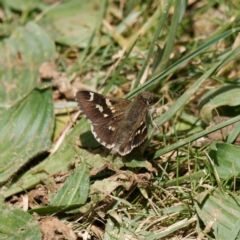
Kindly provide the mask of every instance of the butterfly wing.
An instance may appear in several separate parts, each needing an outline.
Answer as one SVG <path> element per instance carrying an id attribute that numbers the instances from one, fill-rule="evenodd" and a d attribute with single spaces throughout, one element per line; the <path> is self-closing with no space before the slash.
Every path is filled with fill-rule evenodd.
<path id="1" fill-rule="evenodd" d="M 115 138 L 116 130 L 112 125 L 111 123 L 109 123 L 105 124 L 91 125 L 91 129 L 94 136 L 98 142 L 105 146 L 105 147 L 110 149 L 114 147 L 115 145 L 115 141 L 114 143 Z"/>
<path id="2" fill-rule="evenodd" d="M 118 98 L 114 98 L 106 97 L 100 94 L 94 92 L 86 91 L 78 91 L 76 94 L 76 100 L 81 110 L 91 123 L 96 124 L 105 123 L 112 119 L 116 116 L 118 116 L 124 113 L 125 108 L 128 106 L 131 101 L 124 99 Z"/>
<path id="3" fill-rule="evenodd" d="M 114 139 L 115 131 L 117 127 L 120 123 L 122 119 L 125 110 L 131 102 L 131 101 L 124 99 L 118 98 L 114 98 L 106 97 L 100 94 L 94 92 L 86 91 L 78 91 L 76 94 L 76 100 L 81 110 L 87 118 L 92 124 L 91 128 L 96 140 L 106 147 L 110 148 L 114 147 Z"/>
<path id="4" fill-rule="evenodd" d="M 113 148 L 112 153 L 116 153 L 117 152 L 121 155 L 123 156 L 131 152 L 133 148 L 137 147 L 138 146 L 142 143 L 143 143 L 147 136 L 147 131 L 148 133 L 146 122 L 144 118 L 143 120 L 138 128 L 134 131 L 132 133 L 129 137 L 129 141 L 123 142 L 121 145 L 121 146 Z"/>

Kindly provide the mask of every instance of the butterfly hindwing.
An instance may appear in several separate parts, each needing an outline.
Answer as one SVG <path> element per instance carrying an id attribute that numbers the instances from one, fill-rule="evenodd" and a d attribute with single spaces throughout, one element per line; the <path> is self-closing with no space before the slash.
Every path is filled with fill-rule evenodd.
<path id="1" fill-rule="evenodd" d="M 138 146 L 146 139 L 147 135 L 147 126 L 145 121 L 142 121 L 139 127 L 134 133 L 134 135 L 133 140 L 131 145 L 132 147 L 133 148 Z"/>
<path id="2" fill-rule="evenodd" d="M 129 137 L 129 141 L 122 144 L 119 148 L 119 152 L 121 155 L 125 155 L 129 153 L 133 148 L 138 146 L 146 139 L 147 135 L 147 126 L 145 121 L 142 121 L 139 127 Z"/>
<path id="3" fill-rule="evenodd" d="M 91 128 L 93 134 L 97 140 L 99 142 L 106 147 L 109 148 L 109 149 L 114 147 L 115 145 L 115 137 L 117 133 L 117 127 L 120 123 L 121 125 L 122 118 L 122 114 L 118 114 L 120 115 L 115 116 L 107 122 L 105 123 L 106 122 L 99 124 L 92 124 Z"/>

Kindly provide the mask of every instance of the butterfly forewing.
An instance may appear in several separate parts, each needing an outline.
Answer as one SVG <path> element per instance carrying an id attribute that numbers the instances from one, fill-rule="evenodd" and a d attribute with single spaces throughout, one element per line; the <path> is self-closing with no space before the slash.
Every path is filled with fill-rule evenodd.
<path id="1" fill-rule="evenodd" d="M 102 95 L 94 92 L 86 91 L 78 91 L 76 94 L 76 100 L 78 103 L 80 108 L 92 124 L 106 123 L 116 115 L 120 115 L 123 114 L 124 110 L 129 104 L 131 101 L 123 99 L 111 98 L 105 97 Z"/>
<path id="2" fill-rule="evenodd" d="M 103 95 L 93 92 L 85 91 L 78 91 L 76 94 L 76 100 L 78 103 L 80 108 L 85 115 L 92 124 L 91 128 L 93 134 L 97 141 L 106 147 L 110 148 L 114 147 L 114 136 L 116 132 L 116 126 L 121 122 L 124 111 L 131 101 L 123 99 L 113 98 L 104 97 Z"/>

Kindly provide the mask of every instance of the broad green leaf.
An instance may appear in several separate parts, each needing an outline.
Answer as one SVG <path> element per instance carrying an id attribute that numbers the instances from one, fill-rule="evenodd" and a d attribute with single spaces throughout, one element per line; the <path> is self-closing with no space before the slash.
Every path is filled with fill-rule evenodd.
<path id="1" fill-rule="evenodd" d="M 9 187 L 4 194 L 5 197 L 11 196 L 13 194 L 20 192 L 24 189 L 28 189 L 35 186 L 36 184 L 40 183 L 43 178 L 48 178 L 48 174 L 52 174 L 60 172 L 65 172 L 69 170 L 69 163 L 76 161 L 82 160 L 87 163 L 92 173 L 97 172 L 103 168 L 109 160 L 103 157 L 97 153 L 93 154 L 89 151 L 82 148 L 81 139 L 82 134 L 86 133 L 86 121 L 80 121 L 73 129 L 69 134 L 56 152 L 51 155 L 46 159 L 36 166 L 22 175 L 20 179 L 16 182 L 9 186 Z"/>
<path id="2" fill-rule="evenodd" d="M 220 240 L 231 239 L 240 239 L 239 233 L 240 229 L 239 218 L 240 214 L 240 210 L 239 206 L 240 202 L 240 197 L 233 194 L 229 195 L 219 190 L 215 190 L 210 194 L 208 191 L 206 195 L 204 192 L 198 195 L 195 199 L 195 204 L 198 216 L 199 216 L 206 226 L 211 226 L 214 232 L 215 238 Z"/>
<path id="3" fill-rule="evenodd" d="M 25 97 L 35 88 L 38 86 L 38 78 L 39 74 L 38 69 L 43 61 L 52 61 L 55 50 L 54 44 L 47 34 L 39 26 L 32 22 L 30 22 L 24 27 L 17 27 L 9 38 L 7 38 L 0 42 L 0 86 L 1 84 L 0 93 L 0 112 L 5 110 L 12 106 Z"/>
<path id="4" fill-rule="evenodd" d="M 240 172 L 240 147 L 226 143 L 214 143 L 216 144 L 212 144 L 210 150 L 209 149 L 209 154 L 211 158 L 214 162 L 214 166 L 220 178 L 224 178 L 224 179 L 233 177 L 234 176 L 238 176 Z"/>
<path id="5" fill-rule="evenodd" d="M 34 157 L 47 150 L 51 147 L 51 139 L 54 123 L 54 118 L 52 97 L 52 93 L 51 89 L 47 89 L 43 90 L 34 90 L 24 99 L 17 104 L 6 111 L 0 117 L 0 183 L 6 182 L 12 175 L 16 173 L 27 163 Z"/>
<path id="6" fill-rule="evenodd" d="M 36 240 L 40 240 L 42 239 L 41 234 L 40 227 L 36 219 L 30 215 L 30 214 L 19 209 L 12 209 L 6 205 L 2 203 L 0 205 L 1 210 L 0 213 L 0 239 L 4 240 L 4 239 L 8 240 L 23 239 Z"/>
<path id="7" fill-rule="evenodd" d="M 85 213 L 96 206 L 97 202 L 104 201 L 104 199 L 112 194 L 119 186 L 128 190 L 133 184 L 136 177 L 133 172 L 129 171 L 119 171 L 119 172 L 109 177 L 102 180 L 95 181 L 90 187 L 90 189 L 89 196 L 90 200 L 88 203 L 81 207 L 76 210 L 68 211 L 70 213 L 74 213 L 78 212 Z M 122 201 L 117 198 L 118 197 L 112 197 L 121 202 L 124 204 L 128 205 L 126 201 L 122 200 Z M 61 208 L 59 211 L 62 210 Z M 38 213 L 40 213 L 39 210 Z"/>
<path id="8" fill-rule="evenodd" d="M 202 107 L 200 112 L 201 118 L 204 122 L 208 123 L 212 120 L 213 116 L 212 111 L 213 113 L 213 110 L 221 106 L 226 106 L 224 105 L 231 106 L 236 106 L 240 105 L 240 88 L 236 86 L 237 85 L 233 86 L 229 85 L 231 86 L 222 86 L 217 89 L 218 90 L 211 91 L 204 96 L 200 104 Z"/>
<path id="9" fill-rule="evenodd" d="M 89 193 L 89 173 L 87 167 L 85 163 L 81 163 L 75 171 L 71 174 L 52 200 L 50 204 L 47 206 L 36 208 L 29 210 L 30 213 L 36 212 L 40 215 L 52 214 L 53 213 L 65 211 L 69 211 L 70 208 L 79 208 L 79 206 L 85 204 L 87 200 Z"/>
<path id="10" fill-rule="evenodd" d="M 4 1 L 5 5 L 7 5 L 11 8 L 18 11 L 27 11 L 32 10 L 40 6 L 41 0 L 6 0 Z"/>
<path id="11" fill-rule="evenodd" d="M 70 0 L 72 1 L 63 2 L 48 11 L 40 21 L 41 26 L 43 26 L 52 38 L 56 41 L 63 44 L 76 46 L 86 48 L 94 31 L 97 25 L 98 25 L 100 8 L 101 2 L 94 0 Z M 95 46 L 100 44 L 103 45 L 107 44 L 109 41 L 107 37 L 102 37 L 96 36 L 93 41 L 93 45 Z"/>
<path id="12" fill-rule="evenodd" d="M 74 173 L 69 176 L 67 180 L 50 203 L 51 206 L 60 206 L 71 207 L 71 205 L 77 205 L 84 204 L 86 201 L 88 197 L 89 191 L 89 173 L 87 167 L 85 163 L 81 163 L 78 167 L 74 172 Z"/>

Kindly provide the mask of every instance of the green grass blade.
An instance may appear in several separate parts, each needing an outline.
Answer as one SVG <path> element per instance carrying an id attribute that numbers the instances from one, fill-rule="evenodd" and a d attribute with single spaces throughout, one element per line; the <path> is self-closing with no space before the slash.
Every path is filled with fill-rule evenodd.
<path id="1" fill-rule="evenodd" d="M 171 0 L 164 1 L 163 6 L 164 7 L 160 6 L 156 11 L 162 10 L 161 11 L 161 16 L 158 22 L 157 27 L 154 34 L 153 38 L 150 44 L 146 59 L 144 61 L 140 71 L 134 84 L 134 87 L 132 88 L 136 88 L 139 84 L 141 77 L 142 77 L 146 67 L 149 62 L 149 60 L 152 55 L 154 48 L 156 42 L 159 37 L 160 34 L 166 20 L 168 16 L 170 7 L 172 4 L 172 0 Z M 161 9 L 162 8 L 164 9 Z"/>
<path id="2" fill-rule="evenodd" d="M 173 145 L 168 146 L 156 151 L 154 154 L 153 158 L 156 158 L 164 154 L 173 150 L 189 143 L 210 133 L 227 126 L 239 121 L 240 121 L 240 116 L 236 116 L 238 117 L 231 118 L 231 119 L 216 125 L 212 127 L 202 131 L 187 138 L 181 140 L 176 143 L 172 144 Z"/>
<path id="3" fill-rule="evenodd" d="M 171 23 L 168 36 L 167 36 L 163 55 L 161 59 L 161 63 L 156 73 L 158 73 L 162 71 L 162 70 L 166 68 L 169 60 L 170 55 L 172 52 L 174 45 L 178 27 L 181 22 L 182 17 L 186 7 L 185 0 L 175 0 L 174 8 L 174 12 Z"/>
<path id="4" fill-rule="evenodd" d="M 208 48 L 219 41 L 220 41 L 226 38 L 236 32 L 238 32 L 240 31 L 240 27 L 239 27 L 227 31 L 213 39 L 204 44 L 196 50 L 179 60 L 167 69 L 160 74 L 155 77 L 151 79 L 142 86 L 135 89 L 130 93 L 126 95 L 127 98 L 131 98 L 140 92 L 148 88 L 155 83 L 160 81 L 161 80 L 169 74 L 173 72 L 179 67 L 194 57 L 203 52 Z"/>

